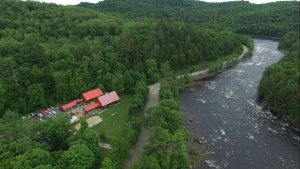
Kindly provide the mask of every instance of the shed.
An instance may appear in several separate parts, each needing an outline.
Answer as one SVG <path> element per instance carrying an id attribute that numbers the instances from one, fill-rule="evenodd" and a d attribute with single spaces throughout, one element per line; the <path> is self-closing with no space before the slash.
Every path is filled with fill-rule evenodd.
<path id="1" fill-rule="evenodd" d="M 87 112 L 95 109 L 101 107 L 101 105 L 98 101 L 96 102 L 95 103 L 84 107 L 84 111 Z"/>
<path id="2" fill-rule="evenodd" d="M 70 102 L 64 105 L 60 106 L 60 110 L 62 111 L 66 111 L 70 109 L 75 106 L 76 106 L 76 104 L 73 100 L 72 102 Z"/>
<path id="3" fill-rule="evenodd" d="M 103 91 L 102 93 L 101 89 L 97 88 L 96 89 L 86 92 L 82 94 L 82 100 L 86 102 L 90 101 L 97 98 L 98 97 L 103 95 Z"/>

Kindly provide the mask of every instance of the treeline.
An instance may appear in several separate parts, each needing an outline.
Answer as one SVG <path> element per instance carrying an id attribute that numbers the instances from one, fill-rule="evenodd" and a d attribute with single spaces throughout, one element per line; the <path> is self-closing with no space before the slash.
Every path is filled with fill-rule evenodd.
<path id="1" fill-rule="evenodd" d="M 34 121 L 30 119 L 22 119 L 17 113 L 11 112 L 6 112 L 0 122 L 0 168 L 7 169 L 60 169 L 58 168 L 73 169 L 77 168 L 88 169 L 100 166 L 104 155 L 104 151 L 100 151 L 98 145 L 100 138 L 99 133 L 89 128 L 87 122 L 82 122 L 80 131 L 74 132 L 74 127 L 68 124 L 69 117 L 65 115 L 59 115 L 42 122 Z"/>
<path id="2" fill-rule="evenodd" d="M 96 4 L 84 3 L 79 4 L 79 6 L 96 9 L 110 13 L 125 16 L 129 18 L 135 18 L 139 19 L 144 18 L 151 18 L 181 21 L 190 24 L 206 26 L 220 30 L 227 29 L 239 33 L 259 36 L 280 37 L 288 31 L 299 31 L 299 2 L 295 1 L 283 2 L 278 2 L 263 4 L 252 4 L 246 1 L 229 2 L 219 3 L 210 3 L 192 0 L 165 0 L 161 1 L 155 0 L 105 0 Z"/>
<path id="3" fill-rule="evenodd" d="M 176 77 L 164 79 L 161 83 L 160 97 L 161 101 L 158 107 L 155 107 L 148 110 L 149 118 L 148 116 L 147 123 L 148 127 L 150 127 L 150 132 L 149 137 L 145 146 L 144 153 L 141 159 L 135 164 L 130 168 L 133 169 L 186 169 L 190 168 L 190 162 L 189 162 L 187 150 L 185 142 L 187 138 L 187 134 L 184 128 L 183 123 L 183 118 L 177 98 L 179 93 L 180 88 L 183 86 L 181 82 Z"/>
<path id="4" fill-rule="evenodd" d="M 284 56 L 278 63 L 271 66 L 264 72 L 261 80 L 259 86 L 259 95 L 261 100 L 266 103 L 269 108 L 273 111 L 282 115 L 290 120 L 299 126 L 300 126 L 300 88 L 299 81 L 300 77 L 299 64 L 300 62 L 299 57 L 299 32 L 289 32 L 282 37 L 279 42 L 279 49 L 284 52 Z"/>
<path id="5" fill-rule="evenodd" d="M 69 116 L 62 114 L 53 117 L 41 122 L 30 119 L 22 119 L 19 114 L 12 112 L 6 112 L 0 122 L 0 169 L 63 169 L 92 169 L 90 168 L 115 169 L 122 168 L 124 159 L 126 159 L 129 151 L 139 134 L 137 121 L 130 120 L 131 128 L 126 131 L 123 137 L 117 138 L 110 138 L 110 142 L 112 146 L 112 150 L 107 150 L 99 148 L 99 142 L 107 141 L 105 136 L 88 127 L 87 121 L 81 121 L 81 127 L 79 131 L 75 131 L 73 126 L 69 125 Z"/>
<path id="6" fill-rule="evenodd" d="M 249 37 L 234 34 L 228 31 L 215 31 L 211 29 L 198 27 L 180 22 L 166 21 L 156 21 L 148 18 L 142 21 L 135 21 L 118 17 L 88 9 L 76 7 L 68 7 L 30 1 L 26 2 L 14 0 L 1 0 L 0 7 L 0 117 L 8 110 L 10 110 L 24 114 L 52 105 L 64 103 L 79 97 L 81 93 L 100 86 L 104 91 L 115 90 L 119 92 L 132 91 L 138 81 L 143 81 L 147 84 L 155 82 L 161 77 L 163 64 L 168 62 L 173 70 L 179 69 L 213 60 L 228 55 L 241 48 L 241 44 L 248 41 Z"/>

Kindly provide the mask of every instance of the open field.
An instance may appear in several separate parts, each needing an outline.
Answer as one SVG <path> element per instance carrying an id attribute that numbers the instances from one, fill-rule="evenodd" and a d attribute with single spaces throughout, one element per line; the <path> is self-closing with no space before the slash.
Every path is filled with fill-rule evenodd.
<path id="1" fill-rule="evenodd" d="M 122 136 L 122 131 L 128 127 L 127 123 L 128 119 L 128 109 L 131 102 L 132 95 L 128 94 L 123 94 L 125 95 L 120 95 L 120 100 L 118 103 L 108 106 L 104 112 L 103 109 L 98 110 L 100 114 L 97 113 L 90 117 L 98 117 L 100 116 L 103 121 L 100 123 L 91 127 L 93 129 L 100 133 L 105 133 L 108 138 L 112 137 L 116 138 Z"/>
<path id="2" fill-rule="evenodd" d="M 98 116 L 94 116 L 92 117 L 87 119 L 88 127 L 91 127 L 96 125 L 102 122 L 103 120 Z"/>

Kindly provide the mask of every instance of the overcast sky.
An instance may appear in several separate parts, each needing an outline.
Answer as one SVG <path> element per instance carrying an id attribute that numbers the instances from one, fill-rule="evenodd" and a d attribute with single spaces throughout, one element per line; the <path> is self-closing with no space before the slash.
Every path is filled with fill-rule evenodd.
<path id="1" fill-rule="evenodd" d="M 45 2 L 49 2 L 65 5 L 75 5 L 80 3 L 81 2 L 87 2 L 96 3 L 100 1 L 98 0 L 37 0 L 40 1 Z M 263 3 L 274 2 L 277 0 L 248 0 L 252 3 Z M 204 0 L 202 1 L 211 2 L 218 2 L 233 1 L 231 0 Z"/>

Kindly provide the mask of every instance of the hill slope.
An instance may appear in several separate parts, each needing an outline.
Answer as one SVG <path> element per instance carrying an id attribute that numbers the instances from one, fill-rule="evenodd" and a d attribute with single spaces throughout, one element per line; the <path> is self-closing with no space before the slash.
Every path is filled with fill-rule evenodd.
<path id="1" fill-rule="evenodd" d="M 300 98 L 300 90 L 299 79 L 300 75 L 299 66 L 299 33 L 295 32 L 289 32 L 282 37 L 279 44 L 279 49 L 283 50 L 285 55 L 278 63 L 271 66 L 265 71 L 260 82 L 259 87 L 259 94 L 261 99 L 275 112 L 279 113 L 287 118 L 299 126 L 300 126 L 300 104 L 299 106 Z"/>
<path id="2" fill-rule="evenodd" d="M 137 18 L 148 17 L 160 19 L 168 19 L 182 21 L 190 24 L 194 24 L 204 26 L 208 26 L 220 29 L 228 29 L 240 33 L 259 36 L 264 36 L 279 37 L 289 30 L 297 31 L 299 27 L 299 2 L 280 2 L 264 4 L 252 4 L 248 2 L 238 1 L 240 2 L 209 3 L 199 1 L 189 0 L 165 0 L 161 1 L 155 0 L 105 0 L 96 4 L 84 3 L 78 5 L 82 7 L 92 8 L 111 13 L 117 14 L 131 18 Z"/>
<path id="3" fill-rule="evenodd" d="M 54 104 L 67 102 L 79 97 L 80 93 L 99 86 L 107 90 L 127 91 L 133 88 L 136 82 L 141 80 L 151 83 L 158 80 L 160 73 L 158 69 L 164 62 L 169 62 L 173 69 L 180 69 L 188 66 L 214 60 L 220 57 L 231 54 L 242 48 L 241 44 L 247 39 L 227 31 L 214 31 L 210 29 L 197 27 L 178 22 L 159 22 L 151 20 L 134 21 L 87 9 L 75 7 L 67 7 L 44 3 L 3 0 L 0 3 L 0 101 L 0 116 L 7 110 L 13 110 L 24 114 Z"/>

